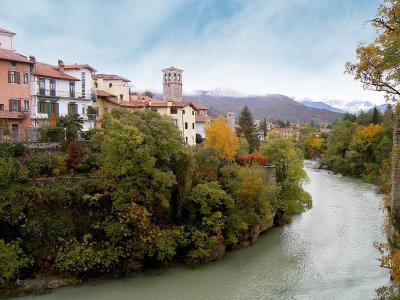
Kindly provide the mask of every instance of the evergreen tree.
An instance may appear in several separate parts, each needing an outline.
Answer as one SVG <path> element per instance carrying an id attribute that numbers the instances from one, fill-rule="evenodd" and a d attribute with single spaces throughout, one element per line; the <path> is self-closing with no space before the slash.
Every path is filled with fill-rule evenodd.
<path id="1" fill-rule="evenodd" d="M 379 120 L 379 113 L 377 107 L 375 106 L 373 110 L 372 122 L 373 124 L 377 124 L 380 123 Z"/>
<path id="2" fill-rule="evenodd" d="M 256 150 L 257 150 L 259 146 L 259 142 L 257 132 L 257 127 L 254 123 L 254 121 L 251 113 L 248 107 L 246 106 L 245 105 L 241 112 L 239 118 L 239 123 L 238 121 L 239 127 L 236 133 L 240 136 L 243 136 L 247 141 L 249 145 L 249 152 L 252 153 Z"/>

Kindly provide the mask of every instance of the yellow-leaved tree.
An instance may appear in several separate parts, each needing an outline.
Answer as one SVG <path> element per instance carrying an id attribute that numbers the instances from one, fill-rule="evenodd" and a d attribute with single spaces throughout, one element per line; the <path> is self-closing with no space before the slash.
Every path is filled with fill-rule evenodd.
<path id="1" fill-rule="evenodd" d="M 220 115 L 217 119 L 209 124 L 205 129 L 206 136 L 204 144 L 204 147 L 209 148 L 215 148 L 218 152 L 221 159 L 233 160 L 236 153 L 238 149 L 239 143 L 238 138 L 229 126 L 225 120 L 224 116 Z"/>

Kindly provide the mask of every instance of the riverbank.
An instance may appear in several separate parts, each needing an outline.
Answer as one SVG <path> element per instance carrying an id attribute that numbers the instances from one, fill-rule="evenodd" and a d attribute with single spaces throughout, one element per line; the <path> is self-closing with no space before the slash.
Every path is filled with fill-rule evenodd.
<path id="1" fill-rule="evenodd" d="M 380 229 L 384 216 L 380 206 L 381 196 L 376 194 L 374 186 L 353 178 L 337 178 L 324 171 L 318 172 L 306 168 L 311 181 L 303 186 L 313 197 L 313 208 L 305 213 L 293 217 L 293 222 L 284 226 L 271 228 L 261 235 L 254 245 L 245 249 L 227 252 L 223 258 L 210 264 L 200 265 L 194 269 L 183 266 L 158 269 L 150 269 L 130 277 L 93 284 L 84 284 L 78 287 L 66 287 L 54 290 L 51 294 L 24 297 L 23 300 L 72 299 L 82 300 L 95 299 L 161 299 L 170 300 L 191 299 L 195 300 L 212 299 L 294 299 L 298 298 L 309 299 L 372 299 L 375 295 L 375 289 L 389 283 L 389 270 L 379 266 L 378 258 L 381 256 L 374 246 L 374 242 L 381 243 L 387 241 Z"/>

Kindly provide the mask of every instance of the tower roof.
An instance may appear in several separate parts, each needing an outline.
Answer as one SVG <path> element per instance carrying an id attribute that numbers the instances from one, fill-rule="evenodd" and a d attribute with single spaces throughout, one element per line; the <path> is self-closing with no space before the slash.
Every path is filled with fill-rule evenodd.
<path id="1" fill-rule="evenodd" d="M 183 70 L 176 68 L 172 66 L 171 67 L 163 69 L 162 71 L 164 72 L 173 71 L 183 72 Z"/>

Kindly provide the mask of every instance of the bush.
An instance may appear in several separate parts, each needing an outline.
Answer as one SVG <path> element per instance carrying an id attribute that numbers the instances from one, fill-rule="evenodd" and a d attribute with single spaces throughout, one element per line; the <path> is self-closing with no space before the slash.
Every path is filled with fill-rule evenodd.
<path id="1" fill-rule="evenodd" d="M 16 142 L 10 143 L 6 142 L 4 143 L 0 143 L 0 156 L 5 157 L 17 157 L 22 156 L 25 152 L 25 146 L 20 142 Z"/>
<path id="2" fill-rule="evenodd" d="M 64 140 L 65 138 L 65 132 L 63 127 L 49 126 L 42 126 L 40 129 L 40 133 L 41 141 L 44 142 L 59 142 Z"/>
<path id="3" fill-rule="evenodd" d="M 101 243 L 93 242 L 90 234 L 85 234 L 82 242 L 79 242 L 74 238 L 68 241 L 60 238 L 61 245 L 57 254 L 55 265 L 59 271 L 77 275 L 98 275 L 103 272 L 107 272 L 112 270 L 114 266 L 116 266 L 118 262 L 118 251 L 115 249 L 107 242 Z"/>
<path id="4" fill-rule="evenodd" d="M 19 247 L 18 242 L 5 243 L 4 240 L 0 240 L 0 287 L 5 285 L 12 280 L 18 277 L 20 270 L 29 266 L 30 261 L 23 252 L 23 250 Z"/>
<path id="5" fill-rule="evenodd" d="M 45 154 L 43 155 L 38 157 L 34 159 L 32 163 L 30 164 L 29 171 L 31 176 L 37 176 L 44 175 L 51 176 L 53 171 L 57 166 L 57 164 L 58 160 L 56 156 L 52 154 Z"/>
<path id="6" fill-rule="evenodd" d="M 0 188 L 3 189 L 7 188 L 9 186 L 14 183 L 22 183 L 27 181 L 27 173 L 26 169 L 14 158 L 10 157 L 1 158 L 0 156 Z"/>

